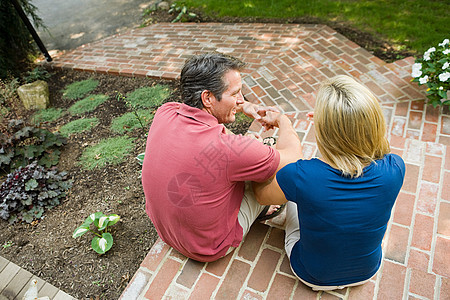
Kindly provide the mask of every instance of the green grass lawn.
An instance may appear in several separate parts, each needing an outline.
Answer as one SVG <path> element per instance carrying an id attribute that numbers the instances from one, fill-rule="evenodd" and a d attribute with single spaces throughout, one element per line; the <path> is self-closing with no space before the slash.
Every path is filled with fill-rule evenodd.
<path id="1" fill-rule="evenodd" d="M 432 46 L 436 45 L 446 38 L 450 38 L 449 26 L 450 22 L 450 2 L 446 0 L 367 0 L 363 1 L 355 0 L 343 0 L 339 1 L 323 0 L 186 0 L 177 2 L 185 5 L 190 9 L 199 9 L 208 17 L 252 17 L 280 19 L 284 19 L 288 22 L 296 18 L 308 18 L 312 17 L 320 19 L 325 24 L 336 22 L 344 23 L 363 31 L 371 33 L 387 41 L 398 50 L 407 50 L 422 53 Z"/>

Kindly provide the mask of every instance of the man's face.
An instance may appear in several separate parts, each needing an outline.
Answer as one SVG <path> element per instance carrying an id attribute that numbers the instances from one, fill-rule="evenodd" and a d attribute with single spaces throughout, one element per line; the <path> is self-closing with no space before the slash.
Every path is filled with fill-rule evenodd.
<path id="1" fill-rule="evenodd" d="M 235 115 L 237 110 L 237 106 L 244 103 L 244 100 L 241 89 L 242 87 L 241 76 L 239 72 L 235 70 L 231 70 L 224 74 L 224 81 L 228 88 L 223 92 L 221 100 L 219 101 L 214 97 L 211 108 L 211 114 L 218 119 L 218 123 L 231 123 L 235 121 Z"/>

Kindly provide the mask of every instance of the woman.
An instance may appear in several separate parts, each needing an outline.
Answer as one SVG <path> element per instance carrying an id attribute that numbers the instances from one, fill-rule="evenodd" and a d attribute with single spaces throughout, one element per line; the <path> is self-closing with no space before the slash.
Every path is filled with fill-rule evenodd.
<path id="1" fill-rule="evenodd" d="M 301 159 L 282 168 L 273 180 L 264 184 L 254 184 L 255 193 L 260 204 L 281 204 L 287 201 L 285 249 L 290 260 L 292 270 L 301 281 L 315 290 L 332 290 L 365 283 L 378 271 L 382 258 L 381 244 L 394 203 L 403 183 L 405 168 L 403 160 L 395 154 L 389 154 L 390 150 L 386 135 L 386 125 L 380 105 L 369 90 L 348 76 L 341 75 L 324 82 L 318 93 L 314 113 L 309 115 L 314 117 L 317 144 L 322 157 L 305 160 Z M 274 118 L 272 114 L 264 120 L 271 125 L 270 117 Z"/>

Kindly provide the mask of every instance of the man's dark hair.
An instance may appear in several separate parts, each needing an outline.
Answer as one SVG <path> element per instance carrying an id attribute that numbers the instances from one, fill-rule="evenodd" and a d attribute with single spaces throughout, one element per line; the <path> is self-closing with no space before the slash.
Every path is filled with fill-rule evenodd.
<path id="1" fill-rule="evenodd" d="M 181 72 L 180 80 L 182 100 L 187 105 L 201 109 L 204 107 L 201 98 L 201 93 L 205 90 L 211 91 L 218 101 L 220 101 L 223 93 L 227 88 L 227 84 L 223 80 L 224 74 L 231 70 L 235 70 L 239 71 L 243 64 L 242 62 L 235 58 L 219 53 L 208 53 L 204 54 L 198 55 L 192 57 L 187 60 Z"/>

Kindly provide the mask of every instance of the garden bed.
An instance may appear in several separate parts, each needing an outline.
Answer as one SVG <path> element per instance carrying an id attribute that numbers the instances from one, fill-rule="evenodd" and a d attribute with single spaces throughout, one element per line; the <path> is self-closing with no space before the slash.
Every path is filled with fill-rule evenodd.
<path id="1" fill-rule="evenodd" d="M 52 107 L 66 110 L 76 101 L 62 98 L 62 91 L 68 84 L 93 77 L 100 81 L 93 93 L 109 95 L 109 99 L 92 112 L 85 114 L 85 118 L 97 117 L 100 123 L 90 131 L 69 136 L 67 145 L 63 146 L 58 167 L 58 171 L 67 171 L 69 178 L 73 179 L 73 185 L 62 204 L 45 213 L 45 217 L 32 225 L 23 223 L 10 225 L 5 221 L 0 222 L 0 255 L 15 263 L 78 299 L 94 298 L 109 299 L 117 299 L 158 237 L 145 211 L 145 201 L 140 179 L 140 166 L 135 158 L 139 153 L 144 152 L 146 139 L 145 134 L 147 130 L 136 129 L 127 134 L 134 139 L 134 149 L 127 155 L 122 163 L 91 170 L 84 169 L 79 163 L 79 159 L 84 149 L 97 143 L 103 139 L 123 135 L 111 132 L 110 128 L 111 120 L 130 111 L 123 102 L 116 99 L 117 91 L 124 95 L 140 87 L 149 86 L 160 83 L 170 86 L 173 93 L 166 101 L 179 101 L 179 94 L 175 82 L 151 80 L 146 78 L 130 78 L 61 70 L 54 73 L 48 81 Z M 73 231 L 80 226 L 88 215 L 99 210 L 107 214 L 116 213 L 122 220 L 111 228 L 114 239 L 114 244 L 111 250 L 101 256 L 92 250 L 90 244 L 93 235 L 87 234 L 76 239 L 71 238 Z M 77 117 L 67 113 L 53 123 L 40 125 L 54 131 Z"/>

